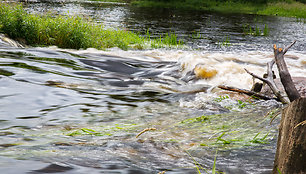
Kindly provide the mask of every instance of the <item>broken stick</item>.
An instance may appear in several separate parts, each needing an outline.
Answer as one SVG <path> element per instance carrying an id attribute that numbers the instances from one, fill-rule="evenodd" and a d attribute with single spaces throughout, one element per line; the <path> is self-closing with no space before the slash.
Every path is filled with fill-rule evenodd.
<path id="1" fill-rule="evenodd" d="M 265 100 L 268 100 L 275 99 L 279 101 L 277 98 L 272 98 L 259 93 L 256 93 L 256 92 L 243 89 L 241 89 L 234 87 L 222 85 L 219 85 L 218 88 L 220 88 L 224 90 L 227 90 L 237 92 L 246 94 L 253 97 Z"/>

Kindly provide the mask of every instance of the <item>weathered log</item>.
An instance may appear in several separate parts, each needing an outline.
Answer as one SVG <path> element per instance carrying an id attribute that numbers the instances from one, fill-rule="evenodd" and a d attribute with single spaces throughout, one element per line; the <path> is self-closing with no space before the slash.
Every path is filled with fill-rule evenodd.
<path id="1" fill-rule="evenodd" d="M 287 66 L 284 60 L 284 55 L 288 50 L 288 49 L 294 45 L 296 41 L 293 42 L 293 43 L 283 50 L 282 48 L 277 48 L 275 44 L 274 47 L 274 54 L 276 63 L 278 68 L 281 81 L 284 87 L 289 99 L 291 102 L 301 97 L 299 93 L 295 87 L 290 74 L 288 70 Z"/>
<path id="2" fill-rule="evenodd" d="M 275 99 L 279 101 L 277 98 L 272 98 L 259 93 L 256 93 L 256 92 L 243 89 L 241 89 L 234 87 L 222 85 L 220 85 L 217 87 L 224 90 L 235 91 L 233 92 L 243 93 L 253 97 L 265 100 L 268 100 Z"/>
<path id="3" fill-rule="evenodd" d="M 300 98 L 295 100 L 289 104 L 287 108 L 283 109 L 281 123 L 280 123 L 276 154 L 274 163 L 273 174 L 279 174 L 279 172 L 283 174 L 306 174 L 306 125 L 301 123 L 306 120 L 306 98 Z"/>

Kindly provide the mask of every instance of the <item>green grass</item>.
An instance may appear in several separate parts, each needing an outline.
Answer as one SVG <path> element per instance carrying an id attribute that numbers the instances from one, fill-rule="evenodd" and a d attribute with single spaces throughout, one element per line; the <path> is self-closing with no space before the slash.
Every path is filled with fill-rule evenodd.
<path id="1" fill-rule="evenodd" d="M 186 150 L 185 151 L 193 161 L 198 174 L 202 174 L 201 171 L 201 170 L 205 172 L 207 174 L 209 174 L 208 170 L 203 167 L 202 166 L 198 161 L 196 161 L 194 157 Z M 216 169 L 217 151 L 216 150 L 216 155 L 215 155 L 213 164 L 211 174 L 221 173 L 223 174 L 223 172 L 218 172 Z"/>
<path id="2" fill-rule="evenodd" d="M 135 0 L 130 4 L 143 7 L 169 8 L 175 8 L 193 10 L 197 10 L 214 11 L 228 13 L 244 13 L 249 14 L 272 15 L 276 15 L 281 16 L 302 18 L 306 18 L 306 3 L 297 2 L 292 0 L 286 0 L 282 2 L 274 1 L 261 1 L 255 2 L 257 1 L 229 0 L 220 1 L 214 0 L 208 0 L 204 1 L 200 0 L 176 0 L 178 1 L 164 0 L 157 1 L 151 0 Z"/>
<path id="3" fill-rule="evenodd" d="M 189 123 L 202 122 L 203 123 L 207 121 L 208 119 L 209 121 L 209 117 L 204 115 L 203 116 L 192 118 L 186 119 L 180 122 L 181 123 Z"/>
<path id="4" fill-rule="evenodd" d="M 285 16 L 289 17 L 306 18 L 306 4 L 298 2 L 288 3 L 282 2 L 279 2 L 275 3 L 270 3 L 264 8 L 256 12 L 258 13 L 256 14 L 269 15 Z"/>
<path id="5" fill-rule="evenodd" d="M 260 29 L 258 26 L 252 27 L 250 25 L 246 24 L 245 26 L 244 24 L 244 33 L 248 35 L 259 36 L 268 36 L 269 34 L 269 30 L 268 25 L 265 24 L 263 29 Z"/>
<path id="6" fill-rule="evenodd" d="M 162 48 L 166 46 L 166 47 L 170 47 L 179 45 L 183 45 L 184 43 L 183 41 L 179 40 L 176 34 L 171 32 L 167 33 L 162 36 L 160 35 L 158 39 L 150 39 L 153 38 L 151 33 L 150 33 L 149 29 L 146 30 L 145 38 L 149 41 L 151 49 L 152 48 Z"/>
<path id="7" fill-rule="evenodd" d="M 177 38 L 175 34 L 171 34 L 167 35 L 163 38 L 155 39 L 140 36 L 132 32 L 118 29 L 105 29 L 102 24 L 98 24 L 86 18 L 78 16 L 69 16 L 57 15 L 55 16 L 50 13 L 42 15 L 32 14 L 27 13 L 20 4 L 14 4 L 0 3 L 0 32 L 7 34 L 10 38 L 25 42 L 24 44 L 35 46 L 44 46 L 55 45 L 62 48 L 82 49 L 91 48 L 104 49 L 114 47 L 118 47 L 124 50 L 132 48 L 139 49 L 147 48 L 150 43 L 155 47 L 157 45 L 160 47 L 168 47 L 181 45 L 181 42 Z"/>
<path id="8" fill-rule="evenodd" d="M 137 126 L 136 124 L 126 124 L 118 125 L 120 124 L 116 124 L 112 126 L 104 126 L 92 128 L 79 128 L 65 131 L 64 134 L 68 136 L 111 136 L 117 133 L 119 133 L 123 131 L 126 132 L 132 131 L 134 132 Z"/>

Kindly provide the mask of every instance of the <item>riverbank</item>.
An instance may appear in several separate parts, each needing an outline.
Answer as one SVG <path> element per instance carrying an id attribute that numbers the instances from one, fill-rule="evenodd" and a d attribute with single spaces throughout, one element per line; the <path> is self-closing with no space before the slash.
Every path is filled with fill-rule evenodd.
<path id="1" fill-rule="evenodd" d="M 149 30 L 145 36 L 128 31 L 119 29 L 105 29 L 103 24 L 99 24 L 88 18 L 80 16 L 69 16 L 57 15 L 50 13 L 40 15 L 36 14 L 30 14 L 24 10 L 21 4 L 14 4 L 0 3 L 0 32 L 5 34 L 12 39 L 16 40 L 24 44 L 34 46 L 48 46 L 55 45 L 61 48 L 83 49 L 90 48 L 94 48 L 103 50 L 108 48 L 117 47 L 124 50 L 133 49 L 156 48 L 177 46 L 183 43 L 179 40 L 178 40 L 175 34 L 170 33 L 165 34 L 157 39 L 152 39 L 151 40 Z"/>
<path id="2" fill-rule="evenodd" d="M 306 18 L 306 4 L 304 3 L 294 1 L 288 2 L 281 2 L 265 3 L 243 2 L 232 2 L 234 1 L 217 2 L 216 0 L 204 1 L 200 1 L 196 0 L 192 1 L 163 1 L 141 0 L 136 0 L 131 2 L 131 4 L 136 6 L 143 7 L 169 8 L 188 9 L 209 11 L 213 11 L 227 13 L 240 13 L 249 14 L 268 15 L 272 15 L 288 17 Z"/>

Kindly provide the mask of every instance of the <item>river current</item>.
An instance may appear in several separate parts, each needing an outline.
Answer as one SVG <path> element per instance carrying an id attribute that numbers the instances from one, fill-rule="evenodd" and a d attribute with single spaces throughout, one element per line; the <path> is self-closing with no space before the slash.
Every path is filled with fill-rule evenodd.
<path id="1" fill-rule="evenodd" d="M 1 35 L 0 51 L 0 173 L 132 173 L 156 173 L 164 171 L 168 173 L 211 173 L 215 157 L 217 171 L 229 174 L 251 173 L 258 174 L 271 173 L 276 148 L 277 128 L 280 117 L 273 118 L 282 105 L 274 100 L 266 101 L 252 100 L 246 97 L 218 90 L 216 86 L 227 85 L 250 89 L 253 83 L 252 77 L 245 72 L 244 68 L 261 76 L 266 70 L 266 63 L 273 59 L 272 44 L 283 47 L 297 39 L 297 43 L 287 52 L 286 60 L 291 76 L 306 77 L 306 58 L 305 49 L 306 37 L 305 22 L 299 19 L 278 17 L 175 10 L 165 9 L 154 9 L 131 7 L 126 4 L 106 3 L 87 1 L 31 1 L 24 5 L 31 13 L 43 13 L 50 10 L 57 13 L 72 15 L 76 14 L 87 15 L 108 27 L 130 30 L 144 35 L 149 28 L 153 38 L 168 32 L 175 32 L 185 43 L 187 47 L 174 49 L 122 50 L 115 48 L 104 51 L 94 49 L 78 50 L 63 49 L 55 47 L 20 47 Z M 254 36 L 245 33 L 245 25 L 262 27 L 266 24 L 269 29 L 269 36 Z M 191 72 L 199 63 L 207 72 L 214 72 L 212 77 L 198 80 Z"/>

